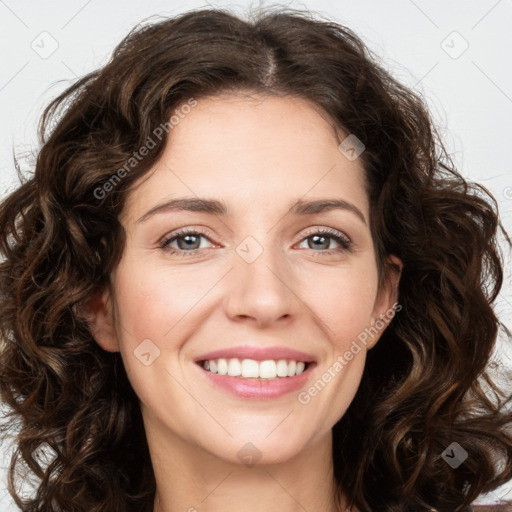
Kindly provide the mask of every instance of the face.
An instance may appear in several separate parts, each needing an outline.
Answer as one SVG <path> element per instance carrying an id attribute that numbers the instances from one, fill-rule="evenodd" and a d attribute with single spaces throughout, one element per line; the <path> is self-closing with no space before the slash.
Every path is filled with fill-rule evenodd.
<path id="1" fill-rule="evenodd" d="M 146 428 L 157 430 L 180 442 L 230 462 L 240 463 L 247 442 L 255 445 L 262 464 L 288 460 L 326 437 L 352 401 L 360 382 L 367 352 L 383 332 L 369 327 L 393 306 L 396 284 L 379 288 L 376 258 L 369 223 L 369 205 L 361 159 L 349 159 L 340 151 L 333 127 L 313 104 L 298 98 L 219 96 L 201 100 L 173 128 L 161 160 L 130 194 L 120 219 L 128 236 L 123 257 L 112 275 L 112 289 L 102 297 L 102 306 L 96 309 L 96 339 L 105 350 L 120 351 L 131 383 L 140 400 Z M 229 375 L 221 375 L 226 367 L 220 359 L 226 359 Z M 203 368 L 207 359 L 210 370 Z"/>

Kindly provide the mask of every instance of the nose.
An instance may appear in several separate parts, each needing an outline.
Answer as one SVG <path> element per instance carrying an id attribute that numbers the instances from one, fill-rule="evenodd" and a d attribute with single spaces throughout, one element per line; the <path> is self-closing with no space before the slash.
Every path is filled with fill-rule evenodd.
<path id="1" fill-rule="evenodd" d="M 271 325 L 276 322 L 289 322 L 296 316 L 300 306 L 300 301 L 298 297 L 298 290 L 294 290 L 294 281 L 291 270 L 278 250 L 271 250 L 266 247 L 256 260 L 250 263 L 235 253 L 233 257 L 233 269 L 228 275 L 225 283 L 226 289 L 224 304 L 225 312 L 230 319 L 236 321 L 248 321 L 261 328 Z"/>

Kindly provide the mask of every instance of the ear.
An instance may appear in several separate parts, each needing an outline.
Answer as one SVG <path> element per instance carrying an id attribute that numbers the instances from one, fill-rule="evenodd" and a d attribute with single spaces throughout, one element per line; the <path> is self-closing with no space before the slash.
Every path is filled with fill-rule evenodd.
<path id="1" fill-rule="evenodd" d="M 396 312 L 401 310 L 402 306 L 398 302 L 398 290 L 403 264 L 399 258 L 391 254 L 385 264 L 385 272 L 377 294 L 371 319 L 371 325 L 368 329 L 370 335 L 366 346 L 369 350 L 375 345 L 393 318 Z"/>
<path id="2" fill-rule="evenodd" d="M 115 352 L 119 351 L 119 347 L 114 327 L 114 318 L 110 291 L 108 287 L 104 290 L 100 290 L 96 292 L 84 303 L 78 308 L 77 315 L 88 323 L 91 333 L 99 345 L 105 350 L 111 352 Z"/>

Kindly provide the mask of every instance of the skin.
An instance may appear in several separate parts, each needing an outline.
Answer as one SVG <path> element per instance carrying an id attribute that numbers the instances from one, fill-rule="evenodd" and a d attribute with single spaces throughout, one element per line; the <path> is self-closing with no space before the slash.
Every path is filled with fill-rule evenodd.
<path id="1" fill-rule="evenodd" d="M 122 260 L 111 276 L 111 289 L 90 300 L 89 311 L 95 340 L 107 351 L 120 351 L 129 379 L 140 400 L 157 486 L 154 512 L 189 511 L 320 511 L 349 510 L 334 501 L 331 428 L 345 412 L 358 389 L 365 363 L 366 351 L 373 347 L 383 331 L 369 340 L 345 367 L 307 405 L 298 402 L 297 391 L 269 401 L 237 398 L 213 386 L 194 362 L 194 358 L 211 350 L 250 344 L 257 346 L 282 345 L 314 354 L 317 363 L 304 389 L 309 388 L 358 337 L 395 303 L 399 275 L 394 275 L 379 289 L 376 258 L 369 225 L 369 205 L 361 159 L 350 161 L 339 149 L 335 129 L 318 107 L 304 99 L 291 97 L 225 95 L 201 100 L 172 130 L 161 160 L 130 194 L 120 218 L 128 237 Z M 227 215 L 175 210 L 158 213 L 139 223 L 139 218 L 160 203 L 185 196 L 222 200 L 231 212 Z M 286 214 L 296 200 L 333 199 L 345 199 L 362 212 L 366 223 L 350 210 L 340 209 L 309 215 Z M 159 246 L 159 241 L 181 228 L 206 229 L 205 237 L 194 238 L 197 254 L 174 255 Z M 331 237 L 314 246 L 312 236 L 324 227 L 348 237 L 354 245 L 348 252 Z M 264 251 L 250 264 L 235 251 L 246 237 L 253 237 Z M 147 367 L 133 353 L 145 338 L 160 350 L 159 356 Z M 246 466 L 236 453 L 250 441 L 262 455 L 256 466 Z M 186 252 L 185 242 L 174 239 L 170 247 Z"/>

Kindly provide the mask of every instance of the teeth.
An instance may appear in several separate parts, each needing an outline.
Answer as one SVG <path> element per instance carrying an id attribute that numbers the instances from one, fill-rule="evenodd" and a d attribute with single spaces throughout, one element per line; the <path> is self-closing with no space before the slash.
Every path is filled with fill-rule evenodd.
<path id="1" fill-rule="evenodd" d="M 226 375 L 228 371 L 228 365 L 226 360 L 224 359 L 220 359 L 218 360 L 217 361 L 217 371 L 219 375 Z"/>
<path id="2" fill-rule="evenodd" d="M 304 362 L 299 362 L 292 360 L 270 360 L 258 361 L 250 359 L 246 359 L 230 358 L 229 360 L 224 358 L 218 358 L 220 359 L 204 361 L 203 368 L 208 371 L 222 375 L 227 375 L 235 377 L 246 378 L 274 379 L 278 377 L 282 378 L 287 377 L 292 377 L 300 374 L 304 371 L 306 366 Z"/>
<path id="3" fill-rule="evenodd" d="M 276 362 L 273 360 L 265 360 L 267 361 L 262 361 L 260 364 L 260 378 L 269 379 L 273 379 L 276 377 L 277 373 Z"/>
<path id="4" fill-rule="evenodd" d="M 259 365 L 257 361 L 249 359 L 243 359 L 241 366 L 241 375 L 246 378 L 259 378 Z"/>
<path id="5" fill-rule="evenodd" d="M 230 359 L 228 363 L 228 375 L 231 376 L 237 376 L 241 375 L 241 364 L 239 360 L 240 359 Z"/>
<path id="6" fill-rule="evenodd" d="M 279 360 L 277 363 L 276 368 L 276 372 L 278 377 L 287 377 L 288 375 L 288 365 L 286 361 L 284 360 Z"/>

